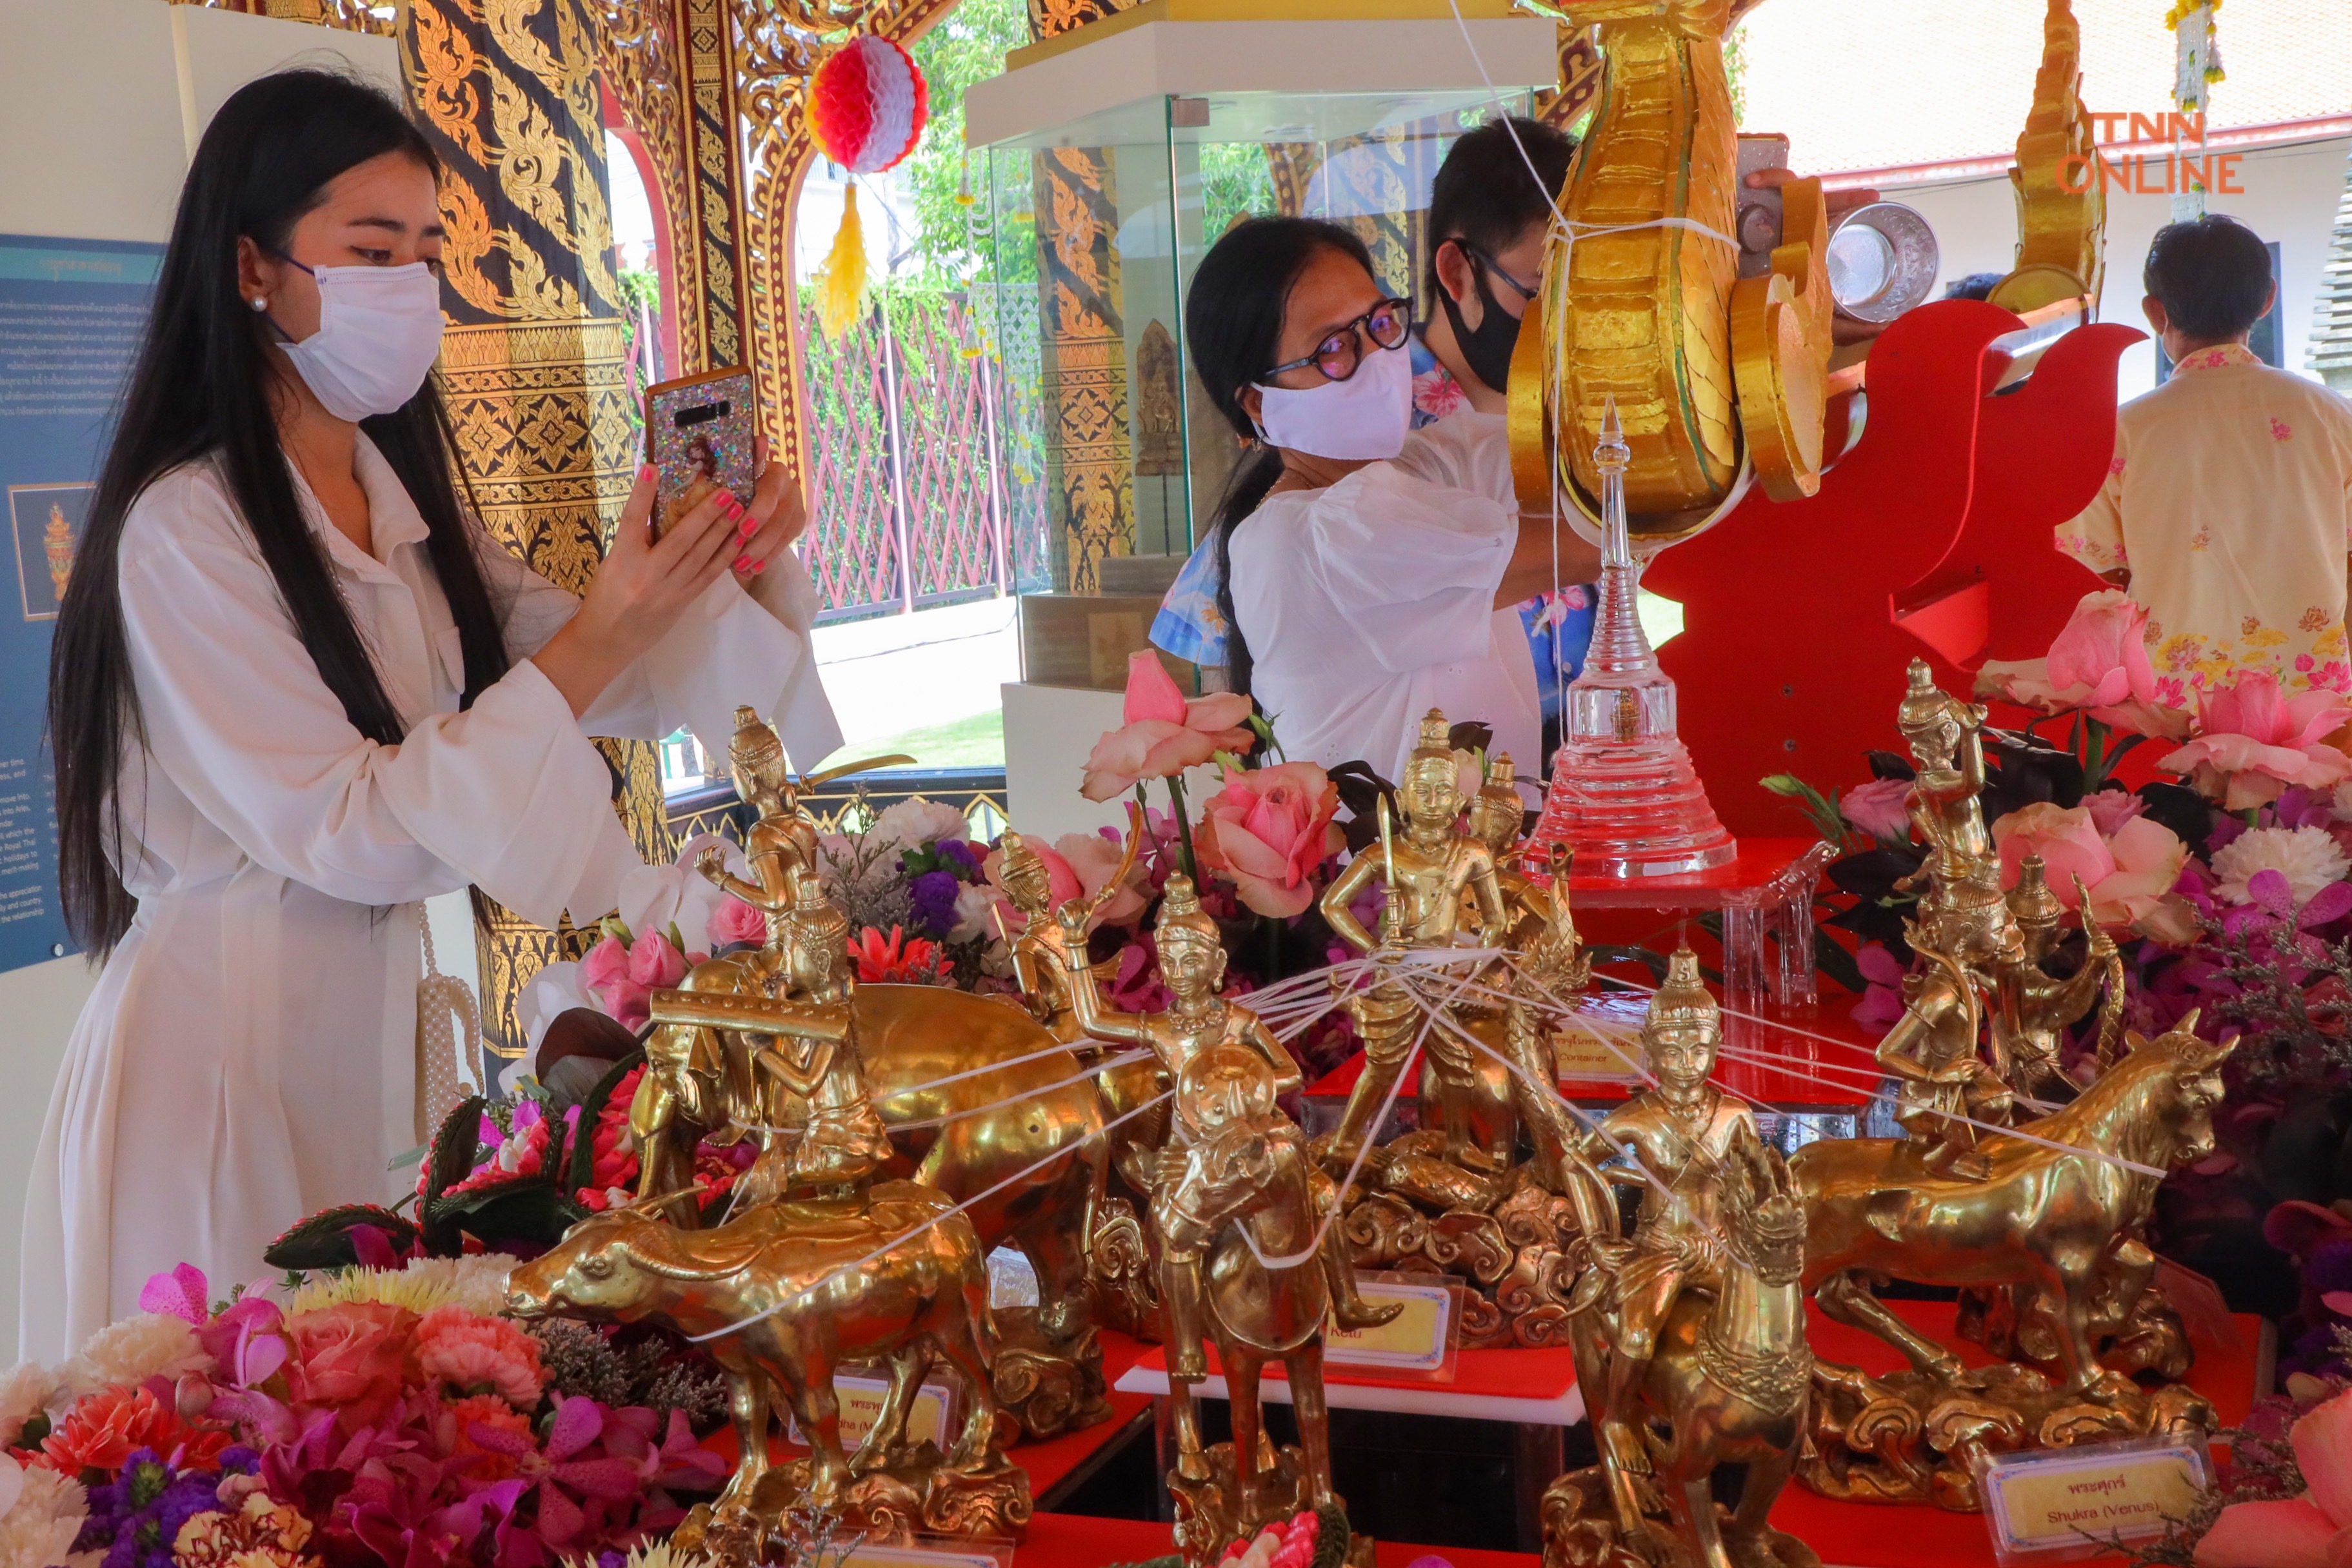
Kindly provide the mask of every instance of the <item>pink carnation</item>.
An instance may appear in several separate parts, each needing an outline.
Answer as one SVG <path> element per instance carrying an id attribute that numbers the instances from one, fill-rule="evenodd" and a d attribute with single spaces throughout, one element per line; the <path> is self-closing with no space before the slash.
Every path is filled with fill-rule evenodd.
<path id="1" fill-rule="evenodd" d="M 426 1377 L 461 1394 L 494 1392 L 520 1412 L 537 1408 L 544 1384 L 537 1341 L 510 1323 L 477 1315 L 460 1305 L 445 1305 L 426 1313 L 417 1325 L 415 1341 L 418 1366 Z"/>

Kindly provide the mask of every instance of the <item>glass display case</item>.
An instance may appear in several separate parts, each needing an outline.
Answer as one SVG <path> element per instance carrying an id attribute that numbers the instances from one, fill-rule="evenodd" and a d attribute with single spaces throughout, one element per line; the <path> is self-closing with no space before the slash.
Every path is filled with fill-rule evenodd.
<path id="1" fill-rule="evenodd" d="M 1418 298 L 1428 261 L 1424 217 L 1433 175 L 1455 138 L 1500 110 L 1524 114 L 1559 71 L 1554 26 L 1481 1 L 1456 16 L 1443 0 L 1417 19 L 1391 1 L 1376 16 L 1341 17 L 1330 4 L 1238 22 L 1231 11 L 1158 1 L 1010 56 L 1006 75 L 974 86 L 965 102 L 974 198 L 985 205 L 992 325 L 1005 368 L 1003 424 L 1032 485 L 1023 518 L 1055 593 L 1135 601 L 1133 607 L 1069 607 L 1089 622 L 1024 639 L 1028 679 L 1082 685 L 1123 672 L 1130 618 L 1148 612 L 1206 527 L 1240 447 L 1188 370 L 1181 307 L 1199 259 L 1233 222 L 1250 214 L 1294 214 L 1341 221 L 1362 234 L 1384 286 Z"/>

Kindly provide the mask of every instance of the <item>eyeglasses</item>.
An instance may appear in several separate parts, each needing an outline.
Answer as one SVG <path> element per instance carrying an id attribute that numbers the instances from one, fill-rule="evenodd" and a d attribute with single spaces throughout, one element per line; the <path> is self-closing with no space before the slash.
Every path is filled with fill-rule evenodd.
<path id="1" fill-rule="evenodd" d="M 1492 256 L 1465 239 L 1456 236 L 1452 241 L 1463 254 L 1517 292 L 1524 301 L 1533 302 L 1539 289 L 1521 282 L 1499 265 Z"/>
<path id="2" fill-rule="evenodd" d="M 1383 300 L 1369 311 L 1327 336 L 1311 354 L 1274 367 L 1265 372 L 1265 380 L 1290 371 L 1312 366 L 1329 382 L 1345 382 L 1354 375 L 1361 361 L 1364 342 L 1369 340 L 1375 349 L 1392 350 L 1403 346 L 1412 325 L 1412 308 L 1409 298 L 1395 298 Z"/>

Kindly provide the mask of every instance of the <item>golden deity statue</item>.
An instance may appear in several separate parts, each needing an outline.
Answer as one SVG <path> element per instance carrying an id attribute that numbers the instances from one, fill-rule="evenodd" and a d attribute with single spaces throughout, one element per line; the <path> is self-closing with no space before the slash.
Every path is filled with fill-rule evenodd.
<path id="1" fill-rule="evenodd" d="M 1779 1155 L 1763 1143 L 1748 1108 L 1710 1082 L 1721 1036 L 1720 1009 L 1700 979 L 1695 954 L 1680 950 L 1649 1007 L 1641 1039 L 1655 1087 L 1636 1095 L 1569 1149 L 1569 1178 L 1587 1223 L 1586 1268 L 1572 1302 L 1570 1340 L 1595 1425 L 1601 1466 L 1559 1480 L 1546 1496 L 1547 1563 L 1554 1568 L 1622 1563 L 1630 1551 L 1648 1562 L 1699 1568 L 1729 1562 L 1817 1565 L 1801 1543 L 1770 1530 L 1766 1520 L 1801 1448 L 1812 1361 L 1805 1343 L 1802 1272 L 1804 1218 Z M 1709 1478 L 1719 1464 L 1748 1467 L 1738 1507 L 1719 1520 Z M 1642 1191 L 1634 1234 L 1621 1239 L 1614 1186 Z"/>
<path id="2" fill-rule="evenodd" d="M 753 810 L 753 821 L 744 836 L 744 854 L 752 876 L 749 883 L 726 872 L 722 852 L 707 849 L 697 869 L 718 887 L 761 911 L 768 917 L 771 956 L 776 956 L 779 921 L 794 906 L 802 884 L 793 873 L 803 869 L 813 875 L 819 871 L 818 823 L 801 803 L 779 736 L 748 706 L 739 706 L 730 750 L 730 771 L 740 798 Z"/>
<path id="3" fill-rule="evenodd" d="M 1025 1256 L 1038 1278 L 1039 1304 L 997 1313 L 997 1398 L 1034 1438 L 1088 1425 L 1108 1416 L 1087 1270 L 1090 1223 L 1102 1203 L 1107 1172 L 1102 1103 L 1074 1056 L 1022 1009 L 969 992 L 929 985 L 856 984 L 847 958 L 845 919 L 825 894 L 803 848 L 814 841 L 796 797 L 807 786 L 868 764 L 793 779 L 772 733 L 754 719 L 740 726 L 732 752 L 739 790 L 761 810 L 746 837 L 752 875 L 723 883 L 740 897 L 755 894 L 768 921 L 762 946 L 697 964 L 678 988 L 652 993 L 646 1066 L 631 1112 L 642 1163 L 641 1193 L 682 1228 L 705 1222 L 693 1198 L 697 1145 L 759 1137 L 765 1147 L 730 1196 L 730 1218 L 779 1205 L 804 1213 L 862 1210 L 884 1160 L 911 1164 L 917 1181 L 967 1207 L 983 1251 L 1008 1245 Z"/>
<path id="4" fill-rule="evenodd" d="M 1927 664 L 1916 658 L 1908 664 L 1908 689 L 1898 708 L 1897 726 L 1912 750 L 1916 771 L 1907 803 L 1910 822 L 1929 853 L 1920 872 L 1896 884 L 1906 891 L 1925 883 L 1918 922 L 1932 930 L 1937 914 L 1936 904 L 1945 889 L 1957 887 L 1998 859 L 1983 818 L 1980 796 L 1985 784 L 1985 765 L 1980 730 L 1987 712 L 1982 706 L 1961 702 L 1937 687 Z"/>
<path id="5" fill-rule="evenodd" d="M 1055 916 L 1048 870 L 1043 859 L 1019 832 L 1007 831 L 1002 838 L 1003 861 L 1000 873 L 1004 890 L 1025 923 L 1009 943 L 1014 979 L 1033 1016 L 1053 1031 L 1056 1039 L 1074 1047 L 1090 1049 L 1090 1042 L 1074 1010 L 1065 976 L 1068 936 Z"/>
<path id="6" fill-rule="evenodd" d="M 1307 1509 L 1336 1508 L 1322 1370 L 1324 1343 L 1332 1306 L 1315 1235 L 1337 1238 L 1316 1191 L 1318 1175 L 1299 1129 L 1276 1108 L 1276 1075 L 1260 1050 L 1223 1039 L 1189 1058 L 1177 1074 L 1176 1119 L 1184 1137 L 1150 1210 L 1166 1281 L 1190 1281 L 1207 1294 L 1181 1313 L 1171 1295 L 1171 1375 L 1178 1467 L 1166 1479 L 1177 1505 L 1176 1541 L 1188 1563 L 1210 1564 L 1267 1525 Z M 1231 1399 L 1233 1442 L 1203 1447 L 1192 1389 L 1197 1377 L 1177 1375 L 1180 1364 L 1206 1368 L 1201 1353 L 1203 1333 L 1213 1336 Z M 1274 1453 L 1263 1437 L 1261 1383 L 1266 1363 L 1282 1362 L 1300 1437 L 1300 1448 Z"/>
<path id="7" fill-rule="evenodd" d="M 737 1202 L 741 1207 L 785 1197 L 857 1197 L 892 1155 L 883 1124 L 876 1111 L 858 1048 L 854 1001 L 856 985 L 847 950 L 847 922 L 818 888 L 814 872 L 796 867 L 794 902 L 779 923 L 782 928 L 782 998 L 802 1005 L 774 1015 L 769 1042 L 753 1048 L 751 1061 L 760 1082 L 761 1154 L 739 1185 Z"/>
<path id="8" fill-rule="evenodd" d="M 1927 963 L 1925 972 L 1906 978 L 1904 1014 L 1881 1040 L 1876 1061 L 1899 1081 L 1895 1120 L 1927 1147 L 1922 1163 L 1935 1174 L 1976 1179 L 1990 1173 L 1990 1163 L 1974 1153 L 1982 1124 L 2005 1124 L 2015 1096 L 1998 1065 L 1983 1057 L 1987 1010 L 2000 1006 L 2000 974 L 2024 963 L 2022 940 L 1992 873 L 1981 866 L 1958 885 L 1944 889 L 1932 928 L 1906 924 L 1906 938 Z"/>
<path id="9" fill-rule="evenodd" d="M 2006 899 L 2021 935 L 2020 960 L 1998 967 L 1999 1006 L 1992 1015 L 1996 1064 L 2017 1096 L 2045 1101 L 2071 1099 L 2079 1086 L 2063 1071 L 2060 1050 L 2066 1031 L 2099 1003 L 2103 989 L 2109 1002 L 2094 1061 L 2101 1071 L 2110 1064 L 2124 995 L 2117 946 L 2093 916 L 2087 894 L 2077 886 L 2081 926 L 2087 943 L 2087 958 L 2072 975 L 2054 979 L 2042 968 L 2063 935 L 2063 904 L 2047 883 L 2044 865 L 2039 855 L 2028 855 L 2021 864 L 2019 881 Z"/>
<path id="10" fill-rule="evenodd" d="M 1391 832 L 1383 809 L 1381 852 L 1359 853 L 1324 892 L 1318 907 L 1339 938 L 1360 954 L 1395 960 L 1410 948 L 1451 948 L 1469 935 L 1462 915 L 1465 898 L 1473 902 L 1480 931 L 1500 933 L 1511 928 L 1492 851 L 1457 825 L 1465 803 L 1444 716 L 1433 708 L 1421 723 L 1420 743 L 1409 756 L 1398 790 L 1406 821 L 1402 833 Z M 1420 1030 L 1421 1007 L 1402 982 L 1385 977 L 1349 997 L 1347 1005 L 1364 1040 L 1365 1064 L 1324 1156 L 1334 1172 L 1344 1172 L 1376 1131 L 1376 1121 L 1419 1037 L 1444 1080 L 1466 1092 L 1477 1073 L 1468 1048 L 1444 1030 Z M 1386 903 L 1377 936 L 1354 917 L 1349 905 L 1376 878 L 1384 885 Z M 1448 1157 L 1459 1152 L 1450 1130 Z"/>
<path id="11" fill-rule="evenodd" d="M 1546 896 L 1519 864 L 1525 850 L 1526 805 L 1517 787 L 1515 763 L 1507 752 L 1492 758 L 1484 785 L 1467 803 L 1465 825 L 1469 834 L 1486 846 L 1494 863 L 1496 880 L 1507 923 L 1500 932 L 1485 931 L 1475 886 L 1465 886 L 1461 918 L 1465 928 L 1478 930 L 1489 945 L 1517 948 L 1536 938 L 1549 923 Z M 1555 873 L 1565 874 L 1564 863 Z"/>
<path id="12" fill-rule="evenodd" d="M 1191 879 L 1179 873 L 1168 880 L 1155 929 L 1160 977 L 1171 994 L 1171 1006 L 1161 1013 L 1125 1013 L 1104 1007 L 1097 977 L 1086 963 L 1083 943 L 1065 950 L 1065 975 L 1076 1016 L 1086 1033 L 1097 1040 L 1146 1047 L 1152 1051 L 1167 1084 L 1180 1084 L 1188 1063 L 1214 1048 L 1232 1047 L 1254 1052 L 1265 1063 L 1275 1095 L 1300 1089 L 1304 1080 L 1294 1058 L 1254 1012 L 1219 995 L 1228 959 L 1214 921 L 1202 910 Z M 1197 1269 L 1171 1261 L 1163 1252 L 1161 1282 L 1171 1333 L 1171 1378 L 1195 1382 L 1208 1374 L 1200 1348 L 1202 1283 Z M 1325 1228 L 1319 1256 L 1345 1327 L 1376 1326 L 1393 1318 L 1401 1308 L 1365 1304 L 1356 1290 L 1353 1265 L 1338 1225 Z M 1191 1135 L 1180 1113 L 1150 1179 L 1155 1193 L 1164 1192 L 1173 1155 L 1179 1158 Z M 1318 1174 L 1312 1184 L 1318 1202 L 1327 1208 L 1335 1196 L 1331 1182 Z"/>

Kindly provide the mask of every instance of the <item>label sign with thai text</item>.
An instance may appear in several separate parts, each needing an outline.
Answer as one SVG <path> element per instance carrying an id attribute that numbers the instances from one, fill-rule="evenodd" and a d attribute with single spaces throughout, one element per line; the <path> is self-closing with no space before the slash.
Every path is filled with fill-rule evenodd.
<path id="1" fill-rule="evenodd" d="M 863 1443 L 879 1416 L 889 1385 L 887 1378 L 842 1374 L 835 1377 L 840 1441 L 845 1448 Z M 926 1382 L 912 1396 L 905 1437 L 908 1444 L 929 1440 L 945 1448 L 953 1392 L 946 1385 Z M 788 1427 L 788 1440 L 803 1447 L 808 1446 L 795 1420 Z"/>
<path id="2" fill-rule="evenodd" d="M 1986 1465 L 1979 1472 L 1987 1521 L 1999 1554 L 2036 1560 L 2082 1552 L 2085 1548 L 2158 1536 L 2193 1510 L 2206 1472 L 2201 1443 L 2114 1443 L 2087 1448 L 2045 1450 Z"/>

